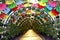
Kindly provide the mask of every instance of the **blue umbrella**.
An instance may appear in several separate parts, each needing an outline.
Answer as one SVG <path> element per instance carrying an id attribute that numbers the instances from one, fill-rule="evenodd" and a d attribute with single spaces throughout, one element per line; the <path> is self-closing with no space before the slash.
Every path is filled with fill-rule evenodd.
<path id="1" fill-rule="evenodd" d="M 16 5 L 17 5 L 24 3 L 20 0 L 15 0 Z"/>

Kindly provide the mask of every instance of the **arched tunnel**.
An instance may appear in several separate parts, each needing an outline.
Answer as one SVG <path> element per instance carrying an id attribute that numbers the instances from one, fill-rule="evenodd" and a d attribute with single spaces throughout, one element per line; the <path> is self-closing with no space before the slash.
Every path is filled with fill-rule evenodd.
<path id="1" fill-rule="evenodd" d="M 0 40 L 60 40 L 60 2 L 59 4 L 60 1 L 58 0 L 1 0 L 0 3 Z"/>

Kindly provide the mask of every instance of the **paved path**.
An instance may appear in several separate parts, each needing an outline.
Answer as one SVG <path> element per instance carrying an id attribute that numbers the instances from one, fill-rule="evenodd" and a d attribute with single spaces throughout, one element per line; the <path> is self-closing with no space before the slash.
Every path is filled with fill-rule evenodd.
<path id="1" fill-rule="evenodd" d="M 41 35 L 36 33 L 32 30 L 28 30 L 25 34 L 14 39 L 15 40 L 56 40 L 50 37 L 45 35 Z"/>
<path id="2" fill-rule="evenodd" d="M 28 30 L 23 36 L 19 37 L 16 39 L 14 40 L 45 40 L 44 37 L 41 36 L 36 33 L 32 30 Z"/>

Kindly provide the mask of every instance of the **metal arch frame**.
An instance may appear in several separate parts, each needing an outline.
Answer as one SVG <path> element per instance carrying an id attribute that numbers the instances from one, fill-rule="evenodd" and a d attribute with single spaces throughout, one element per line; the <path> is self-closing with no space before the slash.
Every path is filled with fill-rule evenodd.
<path id="1" fill-rule="evenodd" d="M 23 22 L 24 23 L 28 20 L 26 19 L 34 20 L 35 18 L 35 20 L 39 22 L 39 24 L 43 25 L 43 24 L 40 19 L 39 17 L 39 19 L 34 17 L 34 19 L 29 18 L 31 17 L 25 17 L 22 21 L 18 23 L 18 25 L 23 25 Z M 49 22 L 49 24 L 50 24 L 50 23 Z M 47 24 L 46 23 L 46 25 L 47 25 Z M 21 24 L 21 23 L 22 23 L 22 24 Z"/>
<path id="2" fill-rule="evenodd" d="M 9 16 L 13 15 L 11 14 L 14 13 L 14 11 L 11 11 L 9 15 Z M 5 20 L 5 22 L 9 21 L 7 20 L 9 19 Z M 39 10 L 44 11 L 44 8 L 43 10 L 41 9 Z M 16 9 L 15 13 L 17 11 Z M 25 19 L 21 20 L 23 21 Z M 37 20 L 41 21 L 38 19 L 37 19 Z M 50 14 L 49 16 L 51 17 Z M 52 19 L 54 22 L 53 18 Z M 37 8 L 36 6 L 35 8 Z M 18 10 L 19 10 L 19 9 L 18 8 Z M 24 22 L 25 22 L 26 21 L 24 21 Z M 5 24 L 5 23 L 4 22 L 4 24 Z"/>

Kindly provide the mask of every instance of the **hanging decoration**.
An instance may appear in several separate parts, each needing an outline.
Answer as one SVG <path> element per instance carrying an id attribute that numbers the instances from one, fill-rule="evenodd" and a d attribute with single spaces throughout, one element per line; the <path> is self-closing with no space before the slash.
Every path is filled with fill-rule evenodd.
<path id="1" fill-rule="evenodd" d="M 27 0 L 27 1 L 22 1 L 22 0 L 6 0 L 3 2 L 1 1 L 1 3 L 0 3 L 0 19 L 4 20 L 3 19 L 7 21 L 9 19 L 9 17 L 11 17 L 12 14 L 15 15 L 14 13 L 17 11 L 18 12 L 19 9 L 20 11 L 17 16 L 19 15 L 19 16 L 22 16 L 22 15 L 25 16 L 25 15 L 33 15 L 34 14 L 34 16 L 40 16 L 40 17 L 43 17 L 42 20 L 46 22 L 47 19 L 46 19 L 46 17 L 44 17 L 42 15 L 41 13 L 43 11 L 46 12 L 46 14 L 53 18 L 57 17 L 59 15 L 60 11 L 59 11 L 60 10 L 60 4 L 55 0 L 52 1 L 51 0 Z M 22 11 L 20 9 L 22 9 Z M 41 10 L 43 10 L 41 11 Z M 37 10 L 38 9 L 38 10 Z M 36 10 L 37 10 L 37 11 Z"/>

